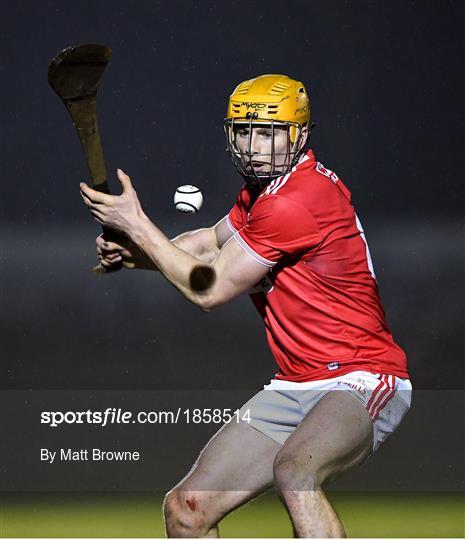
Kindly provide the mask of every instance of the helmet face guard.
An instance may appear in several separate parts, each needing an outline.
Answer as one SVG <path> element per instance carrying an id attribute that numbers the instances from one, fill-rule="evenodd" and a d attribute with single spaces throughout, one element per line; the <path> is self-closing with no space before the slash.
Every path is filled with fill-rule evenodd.
<path id="1" fill-rule="evenodd" d="M 250 187 L 263 189 L 269 182 L 288 173 L 297 162 L 303 151 L 302 144 L 302 125 L 297 122 L 270 120 L 257 120 L 257 113 L 248 113 L 246 118 L 226 118 L 224 123 L 227 145 L 226 149 L 239 173 L 240 173 Z M 260 153 L 252 152 L 252 140 L 253 130 L 259 128 L 271 129 L 270 153 Z M 277 130 L 285 130 L 287 139 L 286 151 L 276 153 L 275 148 L 275 137 Z M 246 147 L 241 149 L 237 142 L 237 132 L 241 129 L 248 129 Z M 269 165 L 269 171 L 260 171 L 255 169 L 254 160 Z"/>

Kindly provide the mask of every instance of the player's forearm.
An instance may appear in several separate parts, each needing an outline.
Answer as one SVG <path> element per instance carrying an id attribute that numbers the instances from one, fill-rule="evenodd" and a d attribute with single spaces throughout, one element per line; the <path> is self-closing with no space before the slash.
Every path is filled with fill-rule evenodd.
<path id="1" fill-rule="evenodd" d="M 209 286 L 214 282 L 214 272 L 212 268 L 177 245 L 174 241 L 170 241 L 147 217 L 140 220 L 131 232 L 130 237 L 144 252 L 163 275 L 190 301 L 203 309 L 208 310 L 209 302 Z"/>
<path id="2" fill-rule="evenodd" d="M 209 264 L 215 259 L 219 252 L 219 248 L 217 244 L 217 240 L 215 232 L 212 228 L 203 228 L 200 229 L 183 233 L 171 240 L 172 243 L 177 247 L 188 253 L 200 261 Z"/>
<path id="3" fill-rule="evenodd" d="M 216 235 L 213 229 L 205 228 L 183 233 L 172 239 L 171 243 L 180 249 L 191 255 L 200 261 L 208 264 L 214 261 L 219 252 L 219 249 L 216 242 Z M 133 267 L 141 269 L 147 269 L 155 271 L 160 271 L 153 260 L 147 258 L 145 255 L 139 257 L 137 263 Z"/>

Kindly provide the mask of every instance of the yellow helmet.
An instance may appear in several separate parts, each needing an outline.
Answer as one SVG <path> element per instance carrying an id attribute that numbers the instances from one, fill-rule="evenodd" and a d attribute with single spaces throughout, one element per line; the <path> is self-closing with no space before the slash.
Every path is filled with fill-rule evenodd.
<path id="1" fill-rule="evenodd" d="M 298 160 L 303 150 L 302 139 L 302 129 L 310 124 L 310 103 L 304 84 L 285 75 L 271 74 L 266 74 L 240 83 L 231 95 L 229 100 L 225 122 L 225 128 L 227 139 L 227 149 L 236 167 L 249 183 L 261 186 L 268 181 L 287 173 Z M 236 142 L 236 132 L 239 126 L 243 128 L 248 126 L 250 136 L 253 128 L 266 126 L 270 128 L 273 133 L 275 129 L 286 129 L 288 134 L 288 149 L 283 159 L 285 164 L 279 165 L 279 170 L 275 170 L 276 156 L 283 155 L 274 153 L 274 132 L 272 137 L 272 147 L 269 154 L 261 154 L 262 159 L 270 158 L 270 171 L 263 173 L 257 171 L 251 166 L 253 153 L 251 147 L 251 135 L 247 150 L 239 148 Z"/>

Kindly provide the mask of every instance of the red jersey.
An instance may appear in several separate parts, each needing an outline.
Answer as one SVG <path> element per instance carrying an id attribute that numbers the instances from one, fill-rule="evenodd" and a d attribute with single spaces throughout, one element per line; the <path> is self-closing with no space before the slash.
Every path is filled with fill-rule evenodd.
<path id="1" fill-rule="evenodd" d="M 386 322 L 378 291 L 377 284 L 363 230 L 352 205 L 350 192 L 336 174 L 316 161 L 312 151 L 308 151 L 290 173 L 273 181 L 259 193 L 253 192 L 247 185 L 243 187 L 228 217 L 228 223 L 241 247 L 259 262 L 270 268 L 269 274 L 249 294 L 264 320 L 269 346 L 279 368 L 276 378 L 290 381 L 301 382 L 335 377 L 357 370 L 396 375 L 402 378 L 408 377 L 405 353 L 394 341 Z"/>

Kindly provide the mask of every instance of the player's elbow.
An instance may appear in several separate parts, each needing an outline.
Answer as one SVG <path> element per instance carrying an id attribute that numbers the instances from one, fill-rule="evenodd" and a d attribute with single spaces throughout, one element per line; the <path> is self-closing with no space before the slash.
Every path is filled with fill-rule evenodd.
<path id="1" fill-rule="evenodd" d="M 192 271 L 190 277 L 190 285 L 194 295 L 193 301 L 201 310 L 208 312 L 213 310 L 219 303 L 218 294 L 219 288 L 214 286 L 216 281 L 216 273 L 211 265 L 197 265 Z"/>
<path id="2" fill-rule="evenodd" d="M 212 265 L 199 265 L 192 270 L 190 280 L 191 290 L 194 294 L 193 301 L 202 311 L 209 312 L 226 303 L 234 297 L 231 293 L 230 287 L 227 286 L 228 282 L 218 277 L 216 272 Z"/>
<path id="3" fill-rule="evenodd" d="M 224 303 L 220 298 L 213 294 L 207 294 L 203 295 L 199 295 L 196 304 L 202 311 L 206 312 L 210 312 L 212 311 Z"/>
<path id="4" fill-rule="evenodd" d="M 203 311 L 206 312 L 210 312 L 227 303 L 234 297 L 230 295 L 221 287 L 216 287 L 216 286 L 204 292 L 197 295 L 195 304 Z"/>

